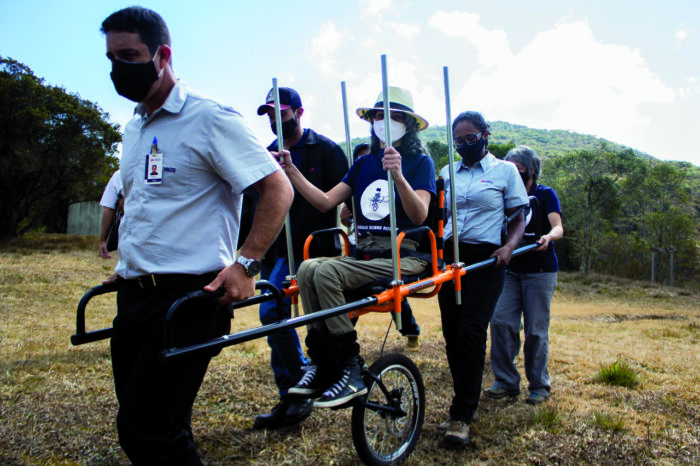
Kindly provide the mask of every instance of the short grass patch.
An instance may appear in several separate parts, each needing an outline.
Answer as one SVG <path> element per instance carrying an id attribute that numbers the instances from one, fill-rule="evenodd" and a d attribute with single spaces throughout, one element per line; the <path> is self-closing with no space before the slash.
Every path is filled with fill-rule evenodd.
<path id="1" fill-rule="evenodd" d="M 601 383 L 609 385 L 619 386 L 632 389 L 639 385 L 638 372 L 629 366 L 629 364 L 624 361 L 619 361 L 619 360 L 610 364 L 602 365 L 598 373 L 596 380 Z"/>

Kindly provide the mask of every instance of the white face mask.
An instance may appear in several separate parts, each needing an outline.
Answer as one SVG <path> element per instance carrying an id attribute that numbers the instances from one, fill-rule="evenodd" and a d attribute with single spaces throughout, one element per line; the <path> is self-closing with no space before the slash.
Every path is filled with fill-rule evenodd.
<path id="1" fill-rule="evenodd" d="M 390 121 L 391 127 L 391 131 L 392 143 L 396 142 L 404 136 L 406 132 L 406 128 L 405 123 L 392 120 Z M 386 144 L 385 125 L 385 120 L 376 121 L 376 119 L 373 123 L 372 127 L 376 136 L 378 137 L 381 142 Z"/>

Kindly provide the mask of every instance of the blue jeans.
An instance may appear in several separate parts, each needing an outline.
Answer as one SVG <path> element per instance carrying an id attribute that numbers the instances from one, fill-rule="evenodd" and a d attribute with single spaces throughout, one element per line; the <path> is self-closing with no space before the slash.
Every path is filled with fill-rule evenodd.
<path id="1" fill-rule="evenodd" d="M 286 395 L 289 388 L 297 384 L 303 375 L 302 366 L 308 365 L 308 361 L 304 356 L 298 336 L 295 329 L 287 329 L 268 336 L 268 343 L 271 349 L 271 366 L 273 371 L 275 382 L 279 390 L 280 396 Z M 263 261 L 261 272 L 261 279 L 267 280 L 278 288 L 282 288 L 282 283 L 289 274 L 288 258 L 280 258 L 271 263 Z M 260 304 L 259 311 L 260 322 L 265 325 L 277 322 L 277 313 L 274 300 Z M 286 318 L 291 317 L 291 297 L 283 300 Z M 300 266 L 298 262 L 295 269 Z"/>
<path id="2" fill-rule="evenodd" d="M 507 271 L 504 286 L 491 322 L 491 364 L 496 386 L 509 390 L 520 390 L 520 376 L 515 365 L 514 361 L 520 350 L 520 320 L 522 315 L 524 325 L 525 341 L 523 348 L 525 372 L 529 384 L 528 389 L 531 394 L 549 396 L 551 385 L 547 367 L 548 359 L 548 340 L 550 316 L 550 304 L 557 280 L 557 272 L 529 273 L 518 273 Z"/>

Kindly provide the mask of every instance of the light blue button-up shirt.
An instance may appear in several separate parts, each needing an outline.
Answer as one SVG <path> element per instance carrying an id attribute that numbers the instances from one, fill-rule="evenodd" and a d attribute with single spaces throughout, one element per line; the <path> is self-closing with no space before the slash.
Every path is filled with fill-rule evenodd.
<path id="1" fill-rule="evenodd" d="M 201 274 L 220 270 L 234 262 L 238 235 L 241 206 L 241 194 L 244 189 L 280 168 L 278 164 L 252 133 L 241 115 L 233 109 L 192 93 L 178 81 L 161 108 L 151 115 L 146 115 L 144 106 L 139 105 L 133 118 L 125 128 L 120 166 L 125 196 L 125 216 L 119 230 L 119 262 L 115 272 L 127 279 L 146 274 L 172 273 Z M 155 137 L 158 150 L 163 156 L 161 184 L 145 184 L 146 164 Z"/>
<path id="2" fill-rule="evenodd" d="M 528 196 L 520 176 L 514 164 L 497 159 L 490 152 L 483 159 L 469 168 L 460 161 L 455 163 L 455 181 L 458 241 L 473 244 L 481 244 L 488 243 L 501 246 L 501 229 L 505 216 L 506 209 L 528 204 Z M 445 166 L 440 173 L 445 179 L 445 203 L 447 218 L 444 234 L 446 240 L 453 238 L 449 165 Z"/>

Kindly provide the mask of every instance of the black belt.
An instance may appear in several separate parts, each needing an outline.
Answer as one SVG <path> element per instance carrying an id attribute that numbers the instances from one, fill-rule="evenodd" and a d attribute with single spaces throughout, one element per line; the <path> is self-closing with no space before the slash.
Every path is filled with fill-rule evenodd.
<path id="1" fill-rule="evenodd" d="M 130 281 L 134 281 L 141 289 L 149 289 L 164 285 L 168 283 L 188 277 L 191 277 L 193 275 L 181 274 L 149 274 L 136 277 L 134 279 L 130 279 Z"/>

